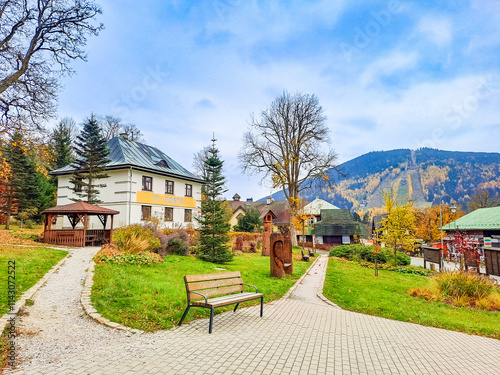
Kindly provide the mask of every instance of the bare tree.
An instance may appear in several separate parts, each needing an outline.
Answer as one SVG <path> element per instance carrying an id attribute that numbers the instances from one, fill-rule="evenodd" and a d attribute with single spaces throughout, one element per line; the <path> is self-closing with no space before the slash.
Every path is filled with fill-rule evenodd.
<path id="1" fill-rule="evenodd" d="M 144 143 L 145 141 L 141 132 L 137 127 L 135 124 L 127 123 L 129 124 L 126 124 L 122 125 L 122 132 L 127 133 L 130 140 Z"/>
<path id="2" fill-rule="evenodd" d="M 205 178 L 207 175 L 205 160 L 209 159 L 209 150 L 210 148 L 211 147 L 207 146 L 193 155 L 193 167 L 194 171 L 196 174 Z"/>
<path id="3" fill-rule="evenodd" d="M 55 103 L 59 86 L 58 81 L 59 75 L 72 73 L 70 62 L 76 59 L 86 60 L 83 48 L 89 35 L 97 35 L 104 25 L 92 23 L 101 10 L 92 0 L 5 0 L 0 3 L 0 72 L 0 126 L 6 131 L 15 131 L 22 124 L 38 129 L 40 123 L 55 115 Z M 14 121 L 19 118 L 23 121 Z"/>
<path id="4" fill-rule="evenodd" d="M 481 208 L 494 207 L 500 205 L 500 200 L 497 195 L 496 197 L 490 197 L 490 192 L 486 189 L 478 189 L 475 194 L 471 197 L 471 201 L 468 204 L 469 213 L 477 209 Z"/>
<path id="5" fill-rule="evenodd" d="M 259 120 L 252 116 L 250 124 L 250 130 L 243 136 L 243 147 L 239 157 L 245 171 L 252 173 L 264 173 L 263 180 L 270 177 L 274 187 L 281 187 L 289 203 L 292 216 L 296 216 L 299 204 L 299 193 L 305 189 L 310 188 L 315 180 L 322 180 L 328 182 L 327 170 L 337 168 L 336 160 L 338 156 L 329 147 L 329 130 L 326 125 L 326 118 L 316 95 L 303 95 L 299 93 L 292 95 L 285 91 L 282 95 L 276 98 L 266 110 L 262 111 Z M 292 240 L 296 242 L 296 236 L 292 234 Z"/>
<path id="6" fill-rule="evenodd" d="M 122 126 L 120 118 L 108 115 L 104 116 L 98 116 L 98 121 L 100 124 L 102 135 L 104 139 L 109 140 L 117 136 L 121 133 Z"/>

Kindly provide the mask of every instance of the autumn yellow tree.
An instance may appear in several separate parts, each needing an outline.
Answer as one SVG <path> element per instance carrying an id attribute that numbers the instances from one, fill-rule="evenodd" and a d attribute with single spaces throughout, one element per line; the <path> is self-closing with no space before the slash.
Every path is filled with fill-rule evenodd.
<path id="1" fill-rule="evenodd" d="M 394 265 L 397 266 L 397 252 L 404 250 L 412 251 L 415 243 L 415 213 L 413 209 L 413 203 L 409 202 L 404 205 L 397 204 L 395 195 L 390 190 L 383 193 L 386 210 L 388 215 L 381 220 L 381 233 L 380 240 L 390 247 L 394 249 Z"/>
<path id="2" fill-rule="evenodd" d="M 426 242 L 431 242 L 440 240 L 441 236 L 440 227 L 441 226 L 440 213 L 442 212 L 443 226 L 465 215 L 465 212 L 459 208 L 453 213 L 448 205 L 442 204 L 444 205 L 438 205 L 428 208 L 415 209 L 415 219 L 416 217 L 415 225 L 416 227 L 415 236 L 420 239 Z"/>

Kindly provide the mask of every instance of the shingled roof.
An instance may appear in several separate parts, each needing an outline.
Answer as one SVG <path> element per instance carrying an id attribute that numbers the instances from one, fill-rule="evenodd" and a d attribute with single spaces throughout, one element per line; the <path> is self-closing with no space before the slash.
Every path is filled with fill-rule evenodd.
<path id="1" fill-rule="evenodd" d="M 330 236 L 353 235 L 361 234 L 360 224 L 352 219 L 351 212 L 347 209 L 324 209 L 320 211 L 322 220 L 314 224 L 314 227 L 310 234 L 322 236 Z"/>
<path id="2" fill-rule="evenodd" d="M 192 181 L 203 183 L 203 180 L 183 167 L 167 155 L 155 147 L 129 140 L 122 136 L 117 136 L 108 141 L 107 145 L 110 150 L 110 154 L 108 157 L 111 161 L 105 165 L 105 170 L 113 170 L 133 167 L 132 168 L 152 173 L 185 179 Z M 71 164 L 51 172 L 52 175 L 61 175 L 72 174 L 75 170 L 75 166 Z"/>
<path id="3" fill-rule="evenodd" d="M 70 204 L 57 206 L 47 209 L 41 212 L 43 214 L 51 213 L 54 214 L 65 214 L 74 213 L 98 215 L 100 214 L 113 215 L 119 214 L 119 211 L 114 210 L 94 205 L 84 202 L 76 202 Z"/>
<path id="4" fill-rule="evenodd" d="M 450 231 L 459 229 L 462 230 L 500 230 L 500 206 L 498 207 L 482 208 L 474 211 L 442 227 L 442 229 Z"/>

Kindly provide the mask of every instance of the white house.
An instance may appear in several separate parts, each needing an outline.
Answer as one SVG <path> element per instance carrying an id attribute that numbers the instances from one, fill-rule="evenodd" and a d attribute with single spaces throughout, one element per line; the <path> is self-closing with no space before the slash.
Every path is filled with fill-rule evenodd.
<path id="1" fill-rule="evenodd" d="M 109 178 L 99 180 L 98 183 L 103 183 L 107 186 L 100 189 L 99 199 L 103 202 L 98 205 L 121 212 L 115 218 L 115 228 L 132 224 L 142 223 L 151 216 L 161 219 L 165 226 L 171 228 L 184 228 L 198 225 L 194 217 L 199 217 L 201 210 L 201 188 L 203 180 L 183 167 L 157 148 L 130 140 L 123 134 L 108 141 L 109 157 L 110 161 L 105 168 Z M 72 189 L 73 185 L 69 181 L 74 171 L 74 166 L 70 165 L 50 172 L 58 177 L 57 205 L 65 205 L 73 202 L 70 198 L 77 198 Z M 65 227 L 69 225 L 61 216 L 55 227 Z M 91 223 L 89 230 L 98 223 Z"/>

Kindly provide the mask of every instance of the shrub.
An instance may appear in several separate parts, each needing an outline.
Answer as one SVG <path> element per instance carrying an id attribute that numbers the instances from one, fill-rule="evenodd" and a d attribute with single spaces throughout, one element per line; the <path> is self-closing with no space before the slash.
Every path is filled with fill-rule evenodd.
<path id="1" fill-rule="evenodd" d="M 439 273 L 433 278 L 437 285 L 437 289 L 445 296 L 454 297 L 462 297 L 478 299 L 484 298 L 491 294 L 495 287 L 495 286 L 491 280 L 481 275 L 459 271 L 451 272 L 448 271 Z"/>
<path id="2" fill-rule="evenodd" d="M 400 265 L 404 266 L 412 264 L 411 263 L 411 257 L 406 254 L 402 252 L 397 252 L 397 264 Z M 392 250 L 390 250 L 391 254 L 387 257 L 387 262 L 394 264 L 394 255 Z"/>
<path id="3" fill-rule="evenodd" d="M 360 262 L 361 261 L 375 262 L 375 250 L 373 246 L 366 246 L 358 244 L 353 245 L 342 245 L 331 248 L 329 255 L 332 256 Z M 377 262 L 381 264 L 386 263 L 390 256 L 390 249 L 380 249 L 377 255 Z"/>
<path id="4" fill-rule="evenodd" d="M 136 224 L 114 230 L 112 239 L 118 250 L 123 252 L 134 253 L 145 251 L 156 251 L 161 245 L 160 239 L 154 235 L 152 229 Z"/>
<path id="5" fill-rule="evenodd" d="M 189 235 L 186 231 L 180 230 L 175 232 L 174 232 L 166 237 L 167 241 L 167 254 L 184 255 L 189 255 Z"/>
<path id="6" fill-rule="evenodd" d="M 434 294 L 432 290 L 425 288 L 411 288 L 407 293 L 411 296 L 419 298 L 423 298 L 427 301 L 431 301 L 435 300 Z"/>
<path id="7" fill-rule="evenodd" d="M 142 265 L 147 264 L 162 263 L 163 260 L 158 254 L 149 252 L 133 253 L 128 253 L 122 252 L 112 246 L 105 245 L 93 258 L 94 262 L 97 264 L 103 264 L 107 263 L 114 264 L 131 264 Z"/>

